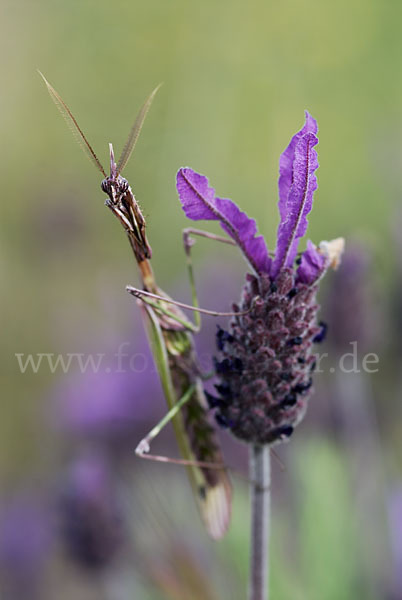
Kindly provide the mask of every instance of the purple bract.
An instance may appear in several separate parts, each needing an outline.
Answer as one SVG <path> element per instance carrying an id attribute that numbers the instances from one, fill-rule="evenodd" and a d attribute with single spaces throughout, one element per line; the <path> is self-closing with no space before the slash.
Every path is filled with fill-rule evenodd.
<path id="1" fill-rule="evenodd" d="M 218 220 L 225 232 L 229 234 L 242 250 L 252 266 L 258 272 L 265 272 L 269 271 L 271 263 L 263 236 L 255 237 L 257 230 L 256 221 L 251 219 L 230 200 L 216 197 L 214 189 L 209 187 L 207 178 L 188 168 L 181 168 L 177 175 L 177 188 L 186 216 L 193 220 Z"/>

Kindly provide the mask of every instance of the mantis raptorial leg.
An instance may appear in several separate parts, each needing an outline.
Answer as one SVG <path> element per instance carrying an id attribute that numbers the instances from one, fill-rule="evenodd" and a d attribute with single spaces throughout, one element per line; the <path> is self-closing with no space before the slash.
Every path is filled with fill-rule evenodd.
<path id="1" fill-rule="evenodd" d="M 145 302 L 163 314 L 175 320 L 193 333 L 199 333 L 201 326 L 201 314 L 217 317 L 224 317 L 239 316 L 247 314 L 251 309 L 241 312 L 227 312 L 217 311 L 200 308 L 199 304 L 191 255 L 191 249 L 195 242 L 190 235 L 195 235 L 216 241 L 222 243 L 236 246 L 234 241 L 223 236 L 216 235 L 206 231 L 192 228 L 185 228 L 182 233 L 184 250 L 186 255 L 186 263 L 192 298 L 192 305 L 184 303 L 128 285 L 126 289 L 129 293 Z M 185 309 L 195 312 L 194 323 L 180 318 L 154 300 L 174 305 Z"/>

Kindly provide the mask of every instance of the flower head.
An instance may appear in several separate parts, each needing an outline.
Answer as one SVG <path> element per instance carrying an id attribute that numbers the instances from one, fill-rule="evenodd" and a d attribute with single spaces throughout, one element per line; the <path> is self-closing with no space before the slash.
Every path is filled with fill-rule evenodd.
<path id="1" fill-rule="evenodd" d="M 51 555 L 53 538 L 53 528 L 49 512 L 44 505 L 44 498 L 36 495 L 29 491 L 13 494 L 10 498 L 2 499 L 0 514 L 0 575 L 2 582 L 2 590 L 6 598 L 13 600 L 38 599 L 43 597 L 43 581 L 46 569 L 46 564 Z"/>
<path id="2" fill-rule="evenodd" d="M 90 440 L 100 444 L 105 449 L 115 454 L 128 453 L 131 457 L 133 440 L 158 419 L 158 403 L 160 392 L 158 382 L 150 374 L 152 359 L 147 347 L 140 345 L 130 346 L 122 343 L 121 348 L 129 358 L 138 356 L 140 369 L 136 373 L 124 364 L 120 372 L 116 362 L 111 360 L 107 368 L 94 373 L 90 371 L 84 374 L 74 374 L 64 379 L 54 392 L 52 398 L 55 408 L 53 422 L 55 427 L 77 439 Z"/>
<path id="3" fill-rule="evenodd" d="M 275 255 L 271 258 L 263 237 L 257 234 L 257 225 L 230 200 L 217 197 L 205 176 L 197 174 L 191 168 L 181 168 L 177 175 L 177 190 L 186 216 L 193 220 L 216 220 L 240 248 L 255 273 L 247 275 L 240 305 L 235 305 L 234 310 L 248 313 L 233 317 L 228 332 L 218 328 L 217 337 L 218 356 L 215 361 L 215 368 L 219 381 L 216 385 L 217 396 L 207 396 L 219 424 L 230 429 L 235 436 L 248 442 L 262 444 L 272 444 L 289 438 L 294 428 L 304 415 L 312 387 L 312 374 L 315 364 L 312 348 L 313 342 L 323 337 L 323 326 L 317 323 L 318 306 L 316 302 L 318 282 L 330 266 L 336 267 L 343 249 L 343 239 L 320 243 L 318 247 L 308 240 L 306 250 L 298 256 L 298 243 L 307 231 L 307 216 L 312 209 L 313 197 L 317 184 L 315 173 L 318 163 L 315 147 L 318 142 L 316 122 L 307 111 L 304 127 L 294 135 L 280 159 L 279 170 L 279 208 L 280 218 Z"/>
<path id="4" fill-rule="evenodd" d="M 387 502 L 389 526 L 390 526 L 391 547 L 392 555 L 392 572 L 393 578 L 392 587 L 394 588 L 395 598 L 398 598 L 402 592 L 402 539 L 400 533 L 402 529 L 402 487 L 400 486 L 392 489 Z"/>
<path id="5" fill-rule="evenodd" d="M 116 490 L 117 485 L 110 466 L 102 454 L 93 452 L 79 456 L 71 465 L 63 483 L 60 500 L 59 513 L 62 538 L 69 554 L 76 563 L 87 569 L 97 570 L 108 566 L 116 557 L 123 547 L 125 538 L 123 522 L 123 514 Z"/>
<path id="6" fill-rule="evenodd" d="M 375 278 L 373 278 L 372 258 L 369 247 L 355 241 L 348 244 L 348 248 L 343 258 L 341 267 L 332 279 L 331 284 L 327 290 L 326 312 L 331 323 L 331 347 L 339 355 L 350 351 L 350 343 L 355 342 L 360 353 L 370 352 L 374 346 L 379 347 L 381 343 L 381 332 L 385 330 L 385 325 L 381 316 L 381 295 L 375 284 Z"/>

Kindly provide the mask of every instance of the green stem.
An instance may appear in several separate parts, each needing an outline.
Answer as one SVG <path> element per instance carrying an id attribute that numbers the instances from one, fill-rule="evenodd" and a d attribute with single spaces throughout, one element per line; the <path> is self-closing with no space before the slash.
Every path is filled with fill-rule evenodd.
<path id="1" fill-rule="evenodd" d="M 249 600 L 268 600 L 269 595 L 268 588 L 268 551 L 270 523 L 270 451 L 268 446 L 252 445 L 250 449 L 251 511 L 251 549 L 250 564 L 249 587 Z"/>

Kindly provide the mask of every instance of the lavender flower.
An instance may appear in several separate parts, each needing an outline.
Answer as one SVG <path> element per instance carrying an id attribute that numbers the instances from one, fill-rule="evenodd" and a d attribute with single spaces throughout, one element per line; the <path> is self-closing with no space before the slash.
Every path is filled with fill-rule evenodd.
<path id="1" fill-rule="evenodd" d="M 401 535 L 402 527 L 402 485 L 392 490 L 388 502 L 388 512 L 391 540 L 393 564 L 393 588 L 394 595 L 391 597 L 400 598 L 402 594 L 402 539 Z"/>
<path id="2" fill-rule="evenodd" d="M 39 599 L 42 595 L 43 578 L 46 562 L 50 556 L 52 540 L 52 527 L 48 514 L 41 503 L 41 499 L 34 496 L 30 493 L 21 493 L 16 495 L 2 505 L 0 517 L 0 572 L 2 580 L 2 589 L 5 597 L 11 600 Z"/>
<path id="3" fill-rule="evenodd" d="M 348 243 L 348 248 L 343 257 L 341 267 L 332 279 L 325 308 L 331 323 L 331 344 L 334 350 L 339 354 L 350 351 L 351 342 L 357 342 L 359 353 L 371 352 L 375 346 L 377 349 L 380 342 L 379 332 L 385 330 L 385 324 L 381 322 L 381 297 L 373 281 L 373 268 L 371 250 L 358 242 Z"/>
<path id="4" fill-rule="evenodd" d="M 219 328 L 217 334 L 218 355 L 215 361 L 215 370 L 219 380 L 216 385 L 217 395 L 208 397 L 218 423 L 246 442 L 263 445 L 287 440 L 304 415 L 312 388 L 312 373 L 315 367 L 315 360 L 312 351 L 313 341 L 320 338 L 323 329 L 317 322 L 318 307 L 316 300 L 319 281 L 330 266 L 336 267 L 343 249 L 343 239 L 320 243 L 318 248 L 309 240 L 306 250 L 298 256 L 298 244 L 308 228 L 307 216 L 312 208 L 313 194 L 317 187 L 315 172 L 318 166 L 317 155 L 314 147 L 318 143 L 316 122 L 307 111 L 305 125 L 292 139 L 280 158 L 279 173 L 279 206 L 280 218 L 275 255 L 271 259 L 264 238 L 257 234 L 257 225 L 230 200 L 217 197 L 207 178 L 188 168 L 181 168 L 177 175 L 177 190 L 186 216 L 193 220 L 216 220 L 240 248 L 255 273 L 247 275 L 240 305 L 234 304 L 234 311 L 250 311 L 245 315 L 232 318 L 228 331 Z"/>
<path id="5" fill-rule="evenodd" d="M 135 439 L 157 420 L 159 415 L 158 404 L 161 394 L 158 382 L 153 375 L 153 366 L 148 348 L 140 346 L 142 361 L 144 368 L 141 372 L 134 373 L 129 369 L 119 372 L 111 361 L 108 369 L 94 373 L 77 374 L 65 379 L 53 395 L 52 401 L 56 400 L 55 427 L 73 436 L 98 443 L 110 452 L 127 453 L 131 456 Z M 125 345 L 124 350 L 127 354 L 131 351 Z"/>
<path id="6" fill-rule="evenodd" d="M 107 567 L 116 557 L 123 547 L 125 538 L 123 523 L 123 515 L 117 494 L 117 482 L 106 460 L 101 454 L 92 452 L 79 457 L 70 467 L 64 482 L 60 502 L 60 521 L 62 536 L 66 549 L 73 560 L 84 568 L 94 570 Z"/>

